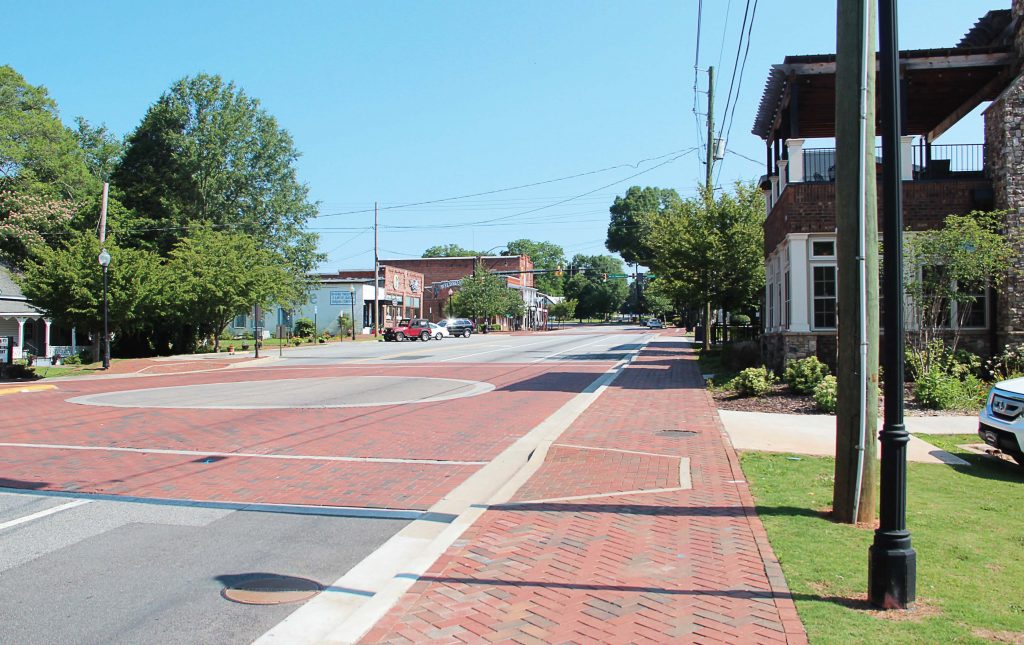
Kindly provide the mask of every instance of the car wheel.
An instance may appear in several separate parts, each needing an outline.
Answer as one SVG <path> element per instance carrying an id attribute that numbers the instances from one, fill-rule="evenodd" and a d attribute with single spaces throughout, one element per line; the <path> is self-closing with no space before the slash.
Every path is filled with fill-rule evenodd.
<path id="1" fill-rule="evenodd" d="M 468 338 L 469 337 L 471 336 L 472 332 L 471 330 L 467 329 L 464 333 L 464 337 Z"/>
<path id="2" fill-rule="evenodd" d="M 434 336 L 434 339 L 438 341 L 442 339 L 443 335 L 439 332 Z"/>
<path id="3" fill-rule="evenodd" d="M 404 341 L 406 337 L 404 333 L 402 332 L 397 332 L 394 338 L 398 341 Z"/>
<path id="4" fill-rule="evenodd" d="M 429 332 L 425 331 L 423 332 L 422 332 L 419 339 L 425 342 L 429 340 L 430 336 Z"/>

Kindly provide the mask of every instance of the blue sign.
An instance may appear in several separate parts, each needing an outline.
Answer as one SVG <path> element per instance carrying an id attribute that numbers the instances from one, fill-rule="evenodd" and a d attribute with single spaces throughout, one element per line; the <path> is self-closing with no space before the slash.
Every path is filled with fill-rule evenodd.
<path id="1" fill-rule="evenodd" d="M 330 305 L 352 305 L 352 292 L 340 290 L 330 291 Z"/>

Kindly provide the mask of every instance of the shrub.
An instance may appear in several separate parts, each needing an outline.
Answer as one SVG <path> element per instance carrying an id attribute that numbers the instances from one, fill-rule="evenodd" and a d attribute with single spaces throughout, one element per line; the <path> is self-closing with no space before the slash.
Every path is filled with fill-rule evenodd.
<path id="1" fill-rule="evenodd" d="M 91 350 L 87 349 L 81 349 L 78 353 L 78 357 L 83 364 L 88 364 L 94 362 L 93 356 Z"/>
<path id="2" fill-rule="evenodd" d="M 985 374 L 991 381 L 999 381 L 1024 376 L 1024 344 L 1006 345 L 1003 352 L 987 361 L 985 365 Z"/>
<path id="3" fill-rule="evenodd" d="M 318 339 L 318 343 L 321 344 L 325 344 L 326 342 L 325 338 L 321 337 Z"/>
<path id="4" fill-rule="evenodd" d="M 40 378 L 35 372 L 33 368 L 25 364 L 19 363 L 15 363 L 7 365 L 0 365 L 0 378 L 24 380 L 35 380 Z"/>
<path id="5" fill-rule="evenodd" d="M 293 346 L 297 347 L 301 345 L 302 343 L 302 339 L 300 338 L 293 338 L 291 342 Z"/>
<path id="6" fill-rule="evenodd" d="M 298 336 L 307 337 L 315 335 L 316 331 L 314 321 L 307 318 L 300 318 L 295 321 L 293 330 L 295 335 Z"/>
<path id="7" fill-rule="evenodd" d="M 923 349 L 907 348 L 905 356 L 906 372 L 910 381 L 916 381 L 919 376 L 937 368 L 942 374 L 955 377 L 962 380 L 969 375 L 979 375 L 981 366 L 981 360 L 977 355 L 965 350 L 949 351 L 942 339 L 933 339 Z"/>
<path id="8" fill-rule="evenodd" d="M 82 358 L 78 355 L 70 355 L 62 359 L 65 365 L 78 365 L 82 364 Z"/>
<path id="9" fill-rule="evenodd" d="M 254 336 L 252 331 L 246 331 L 242 333 L 241 338 L 244 339 L 249 340 L 253 340 Z"/>
<path id="10" fill-rule="evenodd" d="M 724 364 L 728 367 L 735 370 L 758 366 L 761 361 L 761 355 L 759 343 L 755 341 L 741 341 L 726 344 L 723 348 L 722 353 L 722 359 Z"/>
<path id="11" fill-rule="evenodd" d="M 829 414 L 835 414 L 837 402 L 837 380 L 835 376 L 827 375 L 813 388 L 813 397 L 818 409 Z"/>
<path id="12" fill-rule="evenodd" d="M 219 336 L 219 340 L 232 340 L 233 336 L 231 332 L 227 327 L 220 332 Z"/>
<path id="13" fill-rule="evenodd" d="M 762 396 L 770 390 L 775 380 L 774 375 L 769 372 L 764 366 L 759 367 L 753 367 L 742 370 L 737 377 L 735 377 L 731 383 L 733 389 L 741 396 Z"/>
<path id="14" fill-rule="evenodd" d="M 492 331 L 501 331 L 502 327 L 500 324 L 495 323 L 489 325 L 489 330 Z"/>
<path id="15" fill-rule="evenodd" d="M 924 407 L 937 410 L 963 410 L 980 408 L 983 404 L 987 391 L 985 384 L 979 379 L 970 373 L 962 379 L 944 372 L 939 366 L 934 366 L 919 376 L 915 384 L 914 394 L 917 399 Z"/>
<path id="16" fill-rule="evenodd" d="M 751 320 L 750 316 L 743 314 L 735 314 L 730 316 L 730 324 L 737 326 L 748 326 L 751 324 Z"/>
<path id="17" fill-rule="evenodd" d="M 790 389 L 797 393 L 804 394 L 812 394 L 817 386 L 829 373 L 829 367 L 812 355 L 811 357 L 789 362 L 785 369 L 783 378 Z"/>

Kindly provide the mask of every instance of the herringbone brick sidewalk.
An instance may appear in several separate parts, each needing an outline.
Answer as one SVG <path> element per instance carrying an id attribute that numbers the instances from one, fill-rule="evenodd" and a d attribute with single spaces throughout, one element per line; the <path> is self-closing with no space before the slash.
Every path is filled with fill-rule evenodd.
<path id="1" fill-rule="evenodd" d="M 364 639 L 370 643 L 444 642 L 575 643 L 806 643 L 806 637 L 752 501 L 737 460 L 698 372 L 694 353 L 677 340 L 652 343 L 554 444 L 541 468 L 510 503 L 489 509 Z M 685 490 L 685 474 L 686 457 L 693 488 Z"/>

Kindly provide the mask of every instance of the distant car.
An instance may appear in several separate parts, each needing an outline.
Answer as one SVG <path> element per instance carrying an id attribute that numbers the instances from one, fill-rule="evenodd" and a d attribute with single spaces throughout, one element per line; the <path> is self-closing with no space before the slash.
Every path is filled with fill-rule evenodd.
<path id="1" fill-rule="evenodd" d="M 475 330 L 475 325 L 471 320 L 463 318 L 453 318 L 440 321 L 439 325 L 445 327 L 451 336 L 462 337 L 469 337 Z"/>
<path id="2" fill-rule="evenodd" d="M 997 382 L 991 390 L 984 408 L 980 411 L 978 434 L 984 442 L 1010 456 L 1024 468 L 1024 377 Z"/>
<path id="3" fill-rule="evenodd" d="M 385 341 L 403 341 L 407 339 L 427 341 L 432 337 L 429 320 L 414 318 L 410 319 L 406 319 L 400 319 L 398 323 L 394 327 L 386 328 L 383 334 Z"/>
<path id="4" fill-rule="evenodd" d="M 652 318 L 647 321 L 646 326 L 650 329 L 664 329 L 664 324 L 660 319 Z"/>
<path id="5" fill-rule="evenodd" d="M 431 322 L 429 324 L 434 340 L 440 340 L 445 337 L 449 337 L 451 335 L 447 327 Z"/>

